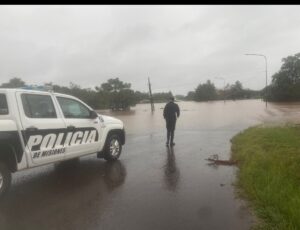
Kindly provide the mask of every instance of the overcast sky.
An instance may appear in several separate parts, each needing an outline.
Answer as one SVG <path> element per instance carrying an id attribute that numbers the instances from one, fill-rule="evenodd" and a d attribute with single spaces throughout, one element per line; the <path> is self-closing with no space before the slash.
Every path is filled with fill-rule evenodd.
<path id="1" fill-rule="evenodd" d="M 260 89 L 265 85 L 264 58 L 255 56 L 245 56 L 244 53 L 262 53 L 268 57 L 269 77 L 280 69 L 282 58 L 300 52 L 300 6 L 0 6 L 0 83 L 6 82 L 13 77 L 18 77 L 31 84 L 38 84 L 49 82 L 68 86 L 71 81 L 84 87 L 93 87 L 104 82 L 109 78 L 118 77 L 122 80 L 131 83 L 134 90 L 147 91 L 147 77 L 151 79 L 154 92 L 171 90 L 175 94 L 185 94 L 208 79 L 212 80 L 218 88 L 223 87 L 223 81 L 215 77 L 224 77 L 227 84 L 240 80 L 245 88 Z"/>

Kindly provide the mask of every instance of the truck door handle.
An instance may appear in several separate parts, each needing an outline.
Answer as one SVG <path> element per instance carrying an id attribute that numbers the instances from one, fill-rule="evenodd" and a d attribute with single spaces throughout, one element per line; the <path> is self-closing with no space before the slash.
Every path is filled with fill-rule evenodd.
<path id="1" fill-rule="evenodd" d="M 29 126 L 31 127 L 26 128 L 26 131 L 33 132 L 33 131 L 37 131 L 39 129 L 33 126 Z"/>
<path id="2" fill-rule="evenodd" d="M 71 125 L 69 126 L 67 126 L 67 130 L 71 130 L 71 131 L 75 130 L 75 126 Z"/>

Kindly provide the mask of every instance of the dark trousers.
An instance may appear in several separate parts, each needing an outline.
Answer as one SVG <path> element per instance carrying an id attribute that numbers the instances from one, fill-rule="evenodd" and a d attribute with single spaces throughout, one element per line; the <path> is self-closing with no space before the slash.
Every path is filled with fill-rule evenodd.
<path id="1" fill-rule="evenodd" d="M 169 121 L 167 118 L 166 122 L 167 134 L 167 143 L 173 143 L 174 137 L 174 133 L 176 124 L 176 120 L 170 119 Z"/>

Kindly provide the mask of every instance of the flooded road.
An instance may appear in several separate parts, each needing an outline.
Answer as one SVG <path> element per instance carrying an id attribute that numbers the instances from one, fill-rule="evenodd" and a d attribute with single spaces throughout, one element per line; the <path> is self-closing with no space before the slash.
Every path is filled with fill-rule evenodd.
<path id="1" fill-rule="evenodd" d="M 113 163 L 107 163 L 93 155 L 82 158 L 78 161 L 65 162 L 53 165 L 48 165 L 14 174 L 12 187 L 8 195 L 0 205 L 0 229 L 6 230 L 25 229 L 87 229 L 121 229 L 125 230 L 196 229 L 249 229 L 254 221 L 243 201 L 236 197 L 233 185 L 235 180 L 236 168 L 231 166 L 209 166 L 205 159 L 216 153 L 222 159 L 228 159 L 230 155 L 230 140 L 235 134 L 252 125 L 264 123 L 269 124 L 291 122 L 300 123 L 300 103 L 282 104 L 269 104 L 267 109 L 261 100 L 248 100 L 246 101 L 221 101 L 208 103 L 182 102 L 178 103 L 181 109 L 181 115 L 177 123 L 175 138 L 176 144 L 172 150 L 165 147 L 166 132 L 162 112 L 163 104 L 155 104 L 155 113 L 151 113 L 149 105 L 138 105 L 129 112 L 110 113 L 108 110 L 101 113 L 116 116 L 125 123 L 127 138 L 120 160 Z"/>

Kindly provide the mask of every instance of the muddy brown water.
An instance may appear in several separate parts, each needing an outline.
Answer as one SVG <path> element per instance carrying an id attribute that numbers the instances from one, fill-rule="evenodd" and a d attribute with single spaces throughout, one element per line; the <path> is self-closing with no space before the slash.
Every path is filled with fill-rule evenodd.
<path id="1" fill-rule="evenodd" d="M 100 111 L 101 113 L 117 117 L 125 123 L 127 136 L 126 143 L 119 161 L 112 163 L 108 163 L 103 160 L 97 159 L 94 155 L 81 158 L 80 161 L 72 161 L 49 165 L 20 172 L 14 174 L 12 187 L 9 193 L 0 205 L 0 230 L 31 229 L 122 229 L 127 230 L 157 229 L 249 229 L 254 222 L 245 202 L 236 197 L 233 185 L 237 169 L 232 166 L 210 166 L 206 160 L 210 155 L 218 154 L 221 159 L 228 159 L 230 155 L 230 139 L 237 133 L 250 126 L 258 124 L 273 124 L 291 122 L 300 124 L 300 103 L 279 104 L 269 103 L 267 109 L 261 100 L 246 100 L 244 101 L 226 101 L 195 103 L 197 102 L 178 102 L 181 109 L 181 115 L 177 123 L 175 138 L 176 144 L 172 150 L 165 147 L 165 125 L 162 116 L 162 110 L 165 104 L 155 104 L 155 112 L 151 113 L 149 105 L 145 104 L 138 105 L 128 112 L 120 112 Z"/>

